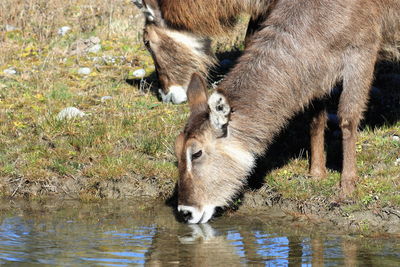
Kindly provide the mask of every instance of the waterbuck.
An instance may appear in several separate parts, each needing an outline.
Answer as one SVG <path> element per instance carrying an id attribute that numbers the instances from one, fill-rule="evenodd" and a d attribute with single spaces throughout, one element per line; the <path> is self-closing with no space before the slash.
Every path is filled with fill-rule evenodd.
<path id="1" fill-rule="evenodd" d="M 337 82 L 342 81 L 343 87 L 338 109 L 339 123 L 342 131 L 343 149 L 343 161 L 340 188 L 342 197 L 348 197 L 354 191 L 357 180 L 356 165 L 356 139 L 358 126 L 367 102 L 375 64 L 378 58 L 400 59 L 400 0 L 278 0 L 259 30 L 255 34 L 237 64 L 221 83 L 213 94 L 208 97 L 205 83 L 201 76 L 193 75 L 187 93 L 191 113 L 183 132 L 177 137 L 175 147 L 179 170 L 178 193 L 178 210 L 189 223 L 206 223 L 213 215 L 216 207 L 227 205 L 242 187 L 255 165 L 255 158 L 265 152 L 275 137 L 295 114 L 303 110 L 312 100 L 322 98 L 330 93 L 331 89 Z M 324 150 L 324 130 L 326 123 L 326 111 L 322 110 L 316 113 L 311 126 L 311 155 L 310 170 L 314 177 L 323 178 L 326 173 Z"/>
<path id="2" fill-rule="evenodd" d="M 258 27 L 263 17 L 267 15 L 271 0 L 133 0 L 134 4 L 140 8 L 145 15 L 146 19 L 143 37 L 145 45 L 152 55 L 161 88 L 159 92 L 164 102 L 182 103 L 187 100 L 186 92 L 192 73 L 198 72 L 206 76 L 209 67 L 213 66 L 216 62 L 215 58 L 211 50 L 210 36 L 215 36 L 221 34 L 226 34 L 234 28 L 239 14 L 244 12 L 251 15 L 246 35 L 246 44 Z"/>

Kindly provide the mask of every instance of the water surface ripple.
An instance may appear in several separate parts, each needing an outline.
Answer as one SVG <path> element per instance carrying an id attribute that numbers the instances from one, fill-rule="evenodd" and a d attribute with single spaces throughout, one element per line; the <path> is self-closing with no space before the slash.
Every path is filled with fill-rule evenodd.
<path id="1" fill-rule="evenodd" d="M 58 203 L 29 203 L 0 201 L 0 264 L 31 264 L 67 266 L 87 265 L 110 266 L 165 266 L 175 265 L 190 266 L 240 266 L 253 265 L 276 266 L 305 266 L 309 265 L 322 266 L 400 266 L 400 252 L 398 239 L 393 237 L 369 238 L 335 234 L 325 231 L 318 231 L 312 226 L 301 226 L 289 220 L 272 218 L 266 216 L 255 216 L 236 214 L 223 216 L 205 225 L 186 225 L 176 222 L 170 208 L 161 204 L 153 204 L 137 201 L 113 201 L 91 204 L 69 201 Z"/>

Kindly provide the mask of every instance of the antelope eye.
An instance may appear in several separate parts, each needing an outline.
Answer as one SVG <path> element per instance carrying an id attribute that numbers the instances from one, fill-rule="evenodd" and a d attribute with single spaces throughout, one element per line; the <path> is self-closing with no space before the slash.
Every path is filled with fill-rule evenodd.
<path id="1" fill-rule="evenodd" d="M 192 161 L 197 159 L 201 157 L 202 153 L 202 150 L 199 150 L 199 151 L 193 154 L 192 153 L 191 159 L 192 157 Z"/>

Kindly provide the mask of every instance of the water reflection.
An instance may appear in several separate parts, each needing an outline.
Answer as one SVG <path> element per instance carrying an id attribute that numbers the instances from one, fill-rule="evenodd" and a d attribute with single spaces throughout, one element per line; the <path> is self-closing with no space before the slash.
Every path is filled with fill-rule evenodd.
<path id="1" fill-rule="evenodd" d="M 249 216 L 224 216 L 209 224 L 199 225 L 184 225 L 176 222 L 169 208 L 161 205 L 152 205 L 136 202 L 112 202 L 86 205 L 75 202 L 67 202 L 60 204 L 13 203 L 11 208 L 3 208 L 10 203 L 0 203 L 0 264 L 9 263 L 35 263 L 43 265 L 76 265 L 127 266 L 136 265 L 163 266 L 167 265 L 202 266 L 235 266 L 252 265 L 275 266 L 355 266 L 359 265 L 398 266 L 400 258 L 399 244 L 396 239 L 368 239 L 334 235 L 305 228 L 299 228 L 289 221 L 275 221 L 267 217 L 256 220 Z"/>

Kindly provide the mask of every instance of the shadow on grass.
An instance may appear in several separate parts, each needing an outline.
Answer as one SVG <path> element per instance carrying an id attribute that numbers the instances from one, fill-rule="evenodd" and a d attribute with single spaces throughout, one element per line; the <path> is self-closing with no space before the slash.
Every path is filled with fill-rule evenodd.
<path id="1" fill-rule="evenodd" d="M 141 92 L 146 93 L 150 93 L 155 96 L 161 101 L 161 98 L 158 91 L 159 85 L 157 76 L 156 72 L 152 72 L 151 74 L 144 78 L 137 78 L 139 79 L 129 78 L 124 81 L 130 85 L 137 87 Z"/>
<path id="2" fill-rule="evenodd" d="M 300 158 L 307 159 L 310 153 L 309 127 L 314 107 L 320 105 L 319 101 L 314 101 L 305 111 L 293 118 L 287 128 L 278 136 L 265 154 L 257 160 L 257 166 L 248 180 L 248 187 L 251 189 L 259 189 L 264 183 L 264 179 L 267 174 L 273 170 L 285 166 L 292 158 Z M 367 127 L 373 129 L 378 127 L 395 125 L 400 119 L 400 65 L 389 62 L 382 62 L 377 66 L 375 77 L 370 93 L 370 98 L 366 112 L 359 128 L 361 130 Z M 341 171 L 342 167 L 342 148 L 341 133 L 336 116 L 337 108 L 342 88 L 340 83 L 327 99 L 327 108 L 330 119 L 325 134 L 325 147 L 327 159 L 327 168 L 336 171 Z"/>

